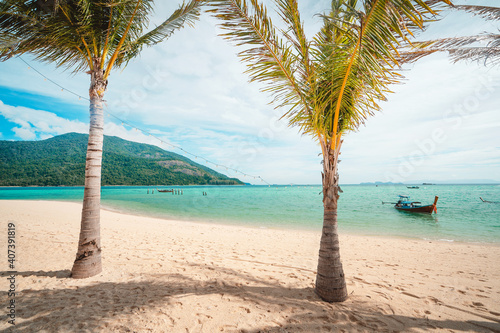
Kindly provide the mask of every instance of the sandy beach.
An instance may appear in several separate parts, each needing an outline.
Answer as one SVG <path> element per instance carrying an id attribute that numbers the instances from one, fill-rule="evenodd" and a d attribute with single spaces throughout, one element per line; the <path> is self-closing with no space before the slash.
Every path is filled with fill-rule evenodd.
<path id="1" fill-rule="evenodd" d="M 2 279 L 0 284 L 2 311 L 0 330 L 5 332 L 313 332 L 500 332 L 500 246 L 373 237 L 341 234 L 341 251 L 350 297 L 346 302 L 337 304 L 323 303 L 313 291 L 320 236 L 320 232 L 263 229 L 165 220 L 127 215 L 101 210 L 103 273 L 88 279 L 76 280 L 69 277 L 77 246 L 81 205 L 76 203 L 37 201 L 0 201 L 1 223 L 0 244 Z M 15 327 L 7 322 L 9 280 L 7 250 L 7 225 L 10 221 L 16 225 L 16 283 L 15 298 L 16 310 Z"/>

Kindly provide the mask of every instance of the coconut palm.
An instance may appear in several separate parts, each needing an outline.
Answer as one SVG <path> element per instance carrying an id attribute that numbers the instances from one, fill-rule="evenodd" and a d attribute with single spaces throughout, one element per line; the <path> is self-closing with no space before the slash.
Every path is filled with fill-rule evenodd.
<path id="1" fill-rule="evenodd" d="M 404 61 L 415 61 L 432 53 L 445 51 L 449 53 L 452 62 L 467 60 L 471 61 L 482 62 L 486 65 L 500 65 L 500 33 L 496 33 L 483 33 L 478 35 L 446 38 L 436 40 L 414 43 L 407 51 L 402 53 Z M 456 10 L 466 11 L 474 15 L 478 15 L 487 20 L 500 20 L 500 8 L 487 6 L 461 5 L 456 5 L 449 8 Z"/>
<path id="2" fill-rule="evenodd" d="M 182 3 L 176 11 L 160 25 L 148 31 L 148 17 L 153 11 L 153 0 L 103 0 L 99 1 L 81 0 L 2 0 L 0 4 L 0 60 L 27 53 L 34 55 L 37 60 L 53 63 L 60 67 L 90 74 L 90 124 L 85 173 L 85 184 L 80 233 L 77 253 L 72 270 L 72 278 L 85 278 L 101 273 L 100 208 L 101 170 L 104 120 L 103 113 L 103 100 L 112 68 L 123 67 L 132 59 L 138 55 L 143 47 L 159 43 L 186 24 L 192 25 L 199 15 L 201 0 L 192 0 L 187 3 Z"/>
<path id="3" fill-rule="evenodd" d="M 310 135 L 320 144 L 323 158 L 322 179 L 324 214 L 315 289 L 316 293 L 327 302 L 344 301 L 348 296 L 340 254 L 337 227 L 337 203 L 339 196 L 338 162 L 344 134 L 355 130 L 379 108 L 378 101 L 384 100 L 390 84 L 399 81 L 397 48 L 408 41 L 412 34 L 423 28 L 424 23 L 434 15 L 441 1 L 403 0 L 332 0 L 329 12 L 322 15 L 323 26 L 311 41 L 306 36 L 298 8 L 298 0 L 275 0 L 279 16 L 284 22 L 284 30 L 275 29 L 264 5 L 255 0 L 212 0 L 210 11 L 220 19 L 224 37 L 238 46 L 246 46 L 238 55 L 246 65 L 250 80 L 264 83 L 264 90 L 273 96 L 272 102 L 278 107 L 286 107 L 283 117 L 288 119 L 290 125 L 299 127 L 302 133 Z"/>

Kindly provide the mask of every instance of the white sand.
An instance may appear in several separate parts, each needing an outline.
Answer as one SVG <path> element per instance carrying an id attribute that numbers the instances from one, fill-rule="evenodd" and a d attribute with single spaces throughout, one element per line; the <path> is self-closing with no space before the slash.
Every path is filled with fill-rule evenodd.
<path id="1" fill-rule="evenodd" d="M 313 292 L 320 234 L 312 232 L 274 230 L 173 221 L 125 215 L 102 210 L 101 218 L 103 259 L 103 273 L 89 279 L 75 280 L 68 277 L 77 249 L 81 204 L 35 201 L 0 201 L 0 267 L 3 272 L 0 285 L 2 320 L 0 330 L 16 332 L 311 332 L 500 332 L 500 246 L 494 246 L 341 235 L 341 250 L 350 296 L 346 302 L 337 304 L 323 303 Z M 16 223 L 16 325 L 14 330 L 6 319 L 8 300 L 7 221 Z"/>

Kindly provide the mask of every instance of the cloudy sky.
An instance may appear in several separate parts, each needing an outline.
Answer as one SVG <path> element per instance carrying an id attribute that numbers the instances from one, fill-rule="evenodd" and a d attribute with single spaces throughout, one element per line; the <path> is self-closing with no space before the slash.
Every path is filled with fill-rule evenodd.
<path id="1" fill-rule="evenodd" d="M 203 163 L 205 159 L 278 184 L 319 184 L 321 180 L 320 149 L 314 141 L 278 119 L 285 110 L 275 110 L 269 103 L 269 96 L 259 91 L 260 84 L 250 83 L 236 55 L 238 50 L 220 38 L 214 20 L 205 16 L 192 28 L 185 28 L 163 43 L 144 50 L 139 58 L 130 62 L 127 68 L 112 73 L 105 98 L 107 102 L 105 134 L 140 142 L 150 143 L 192 158 L 169 143 L 198 156 L 195 161 Z M 473 63 L 451 64 L 444 53 L 421 60 L 405 70 L 405 84 L 394 86 L 388 101 L 381 104 L 383 109 L 356 132 L 347 135 L 342 148 L 340 178 L 343 184 L 377 181 L 409 182 L 416 181 L 460 181 L 466 179 L 488 179 L 500 181 L 500 68 Z M 88 97 L 89 76 L 82 73 L 76 74 L 34 61 L 28 54 L 21 58 L 13 58 L 0 64 L 0 140 L 41 140 L 69 132 L 88 133 L 88 101 L 71 94 L 68 90 Z M 500 24 L 457 11 L 445 12 L 442 20 L 431 25 L 421 39 L 469 35 L 484 32 L 498 32 Z M 326 11 L 330 0 L 301 0 L 300 6 L 307 33 L 312 37 L 322 22 L 313 14 Z M 180 1 L 160 1 L 151 23 L 159 23 L 175 9 Z M 255 184 L 263 184 L 258 180 L 208 163 L 218 171 Z M 497 0 L 462 0 L 454 3 L 498 6 Z M 37 73 L 35 69 L 65 88 L 61 89 Z"/>

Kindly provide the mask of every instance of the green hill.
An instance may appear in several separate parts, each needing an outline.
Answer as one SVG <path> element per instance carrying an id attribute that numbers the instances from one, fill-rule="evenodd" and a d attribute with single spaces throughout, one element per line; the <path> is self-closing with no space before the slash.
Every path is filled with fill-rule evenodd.
<path id="1" fill-rule="evenodd" d="M 104 144 L 102 178 L 102 185 L 238 185 L 243 183 L 237 179 L 228 177 L 204 166 L 198 164 L 180 155 L 166 151 L 156 146 L 127 141 L 117 137 L 104 136 Z M 71 186 L 84 184 L 85 163 L 88 135 L 74 133 L 70 133 L 39 141 L 0 141 L 0 186 L 53 186 L 64 185 Z"/>

